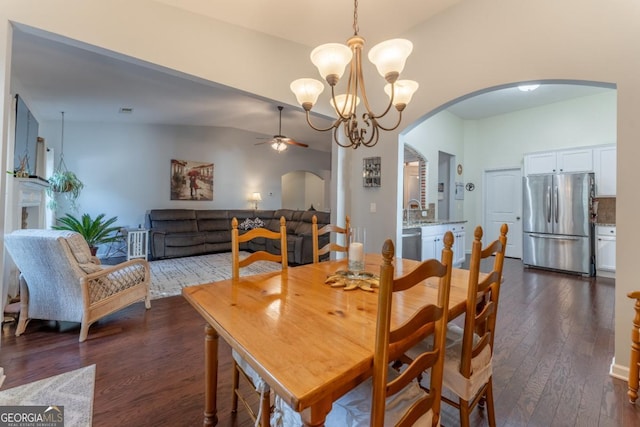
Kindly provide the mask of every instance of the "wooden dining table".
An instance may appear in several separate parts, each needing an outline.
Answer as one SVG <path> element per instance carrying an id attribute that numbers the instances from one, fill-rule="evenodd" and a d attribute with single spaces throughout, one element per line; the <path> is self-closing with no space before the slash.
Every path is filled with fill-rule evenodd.
<path id="1" fill-rule="evenodd" d="M 182 294 L 207 322 L 205 329 L 205 397 L 204 426 L 217 425 L 216 395 L 217 391 L 218 340 L 220 336 L 249 363 L 274 391 L 300 414 L 306 426 L 322 426 L 334 401 L 372 375 L 378 299 L 378 293 L 357 289 L 348 291 L 325 284 L 326 278 L 339 270 L 347 270 L 346 259 L 286 268 L 282 271 L 259 274 L 183 288 Z M 428 280 L 408 290 L 394 294 L 391 327 L 399 326 L 420 306 L 437 301 L 437 280 Z M 449 320 L 465 312 L 469 270 L 453 269 L 452 276 L 449 309 Z M 395 258 L 395 277 L 406 274 L 418 265 L 418 261 Z M 378 254 L 366 254 L 365 271 L 378 275 L 383 256 Z"/>

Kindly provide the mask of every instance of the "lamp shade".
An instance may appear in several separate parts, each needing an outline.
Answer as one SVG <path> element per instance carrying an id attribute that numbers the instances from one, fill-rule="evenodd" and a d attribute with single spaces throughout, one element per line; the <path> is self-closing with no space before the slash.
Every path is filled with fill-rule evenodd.
<path id="1" fill-rule="evenodd" d="M 355 106 L 359 105 L 360 101 L 359 97 L 348 94 L 340 94 L 335 97 L 335 104 L 333 99 L 330 100 L 330 103 L 336 111 L 338 115 L 347 116 L 355 112 Z M 355 97 L 355 105 L 352 103 Z"/>
<path id="2" fill-rule="evenodd" d="M 291 83 L 290 88 L 295 95 L 299 104 L 306 108 L 305 104 L 309 105 L 309 109 L 316 103 L 319 96 L 324 89 L 324 85 L 320 81 L 309 78 L 302 78 L 296 80 Z"/>
<path id="3" fill-rule="evenodd" d="M 351 61 L 353 54 L 350 48 L 345 45 L 337 43 L 329 43 L 318 46 L 311 52 L 310 57 L 313 64 L 317 67 L 320 74 L 325 80 L 330 76 L 335 76 L 337 81 L 343 75 L 346 65 Z"/>
<path id="4" fill-rule="evenodd" d="M 419 85 L 416 81 L 408 80 L 399 80 L 394 83 L 394 97 L 393 102 L 395 106 L 402 105 L 406 106 L 411 100 L 414 93 L 418 89 Z M 387 84 L 384 88 L 385 93 L 391 98 L 391 84 Z"/>
<path id="5" fill-rule="evenodd" d="M 254 201 L 261 201 L 261 194 L 258 192 L 253 192 L 252 195 L 251 200 Z"/>
<path id="6" fill-rule="evenodd" d="M 386 78 L 389 73 L 401 73 L 404 67 L 406 60 L 412 51 L 413 45 L 411 41 L 404 39 L 391 39 L 380 43 L 372 47 L 368 54 L 368 58 L 376 67 L 380 75 Z"/>

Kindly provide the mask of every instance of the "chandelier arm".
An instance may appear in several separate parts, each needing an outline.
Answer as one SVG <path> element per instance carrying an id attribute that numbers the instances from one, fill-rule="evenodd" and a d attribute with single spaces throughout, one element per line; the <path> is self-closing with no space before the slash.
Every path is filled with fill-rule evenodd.
<path id="1" fill-rule="evenodd" d="M 379 128 L 377 125 L 373 127 L 373 131 L 371 137 L 368 141 L 364 142 L 363 143 L 364 146 L 368 147 L 372 147 L 376 145 L 379 139 Z"/>
<path id="2" fill-rule="evenodd" d="M 306 119 L 309 126 L 313 129 L 317 131 L 324 132 L 329 131 L 334 128 L 338 126 L 339 126 L 340 121 L 339 119 L 330 126 L 331 127 L 325 128 L 319 128 L 313 125 L 310 119 L 310 113 L 307 109 L 306 114 Z"/>
<path id="3" fill-rule="evenodd" d="M 340 147 L 345 148 L 353 147 L 354 145 L 353 141 L 349 138 L 350 142 L 350 144 L 345 144 L 341 143 L 338 137 L 338 132 L 339 126 L 335 126 L 333 134 L 334 140 Z"/>
<path id="4" fill-rule="evenodd" d="M 357 49 L 358 53 L 356 60 L 358 61 L 357 64 L 358 79 L 360 83 L 360 92 L 362 96 L 366 111 L 369 118 L 374 119 L 384 117 L 390 110 L 393 104 L 394 92 L 394 85 L 391 86 L 391 96 L 386 108 L 381 114 L 377 115 L 374 113 L 369 103 L 362 68 L 360 51 L 361 50 Z"/>
<path id="5" fill-rule="evenodd" d="M 377 126 L 378 127 L 383 130 L 386 131 L 391 131 L 397 129 L 401 122 L 402 118 L 402 111 L 399 111 L 397 123 L 392 127 L 388 128 L 383 126 L 378 123 Z"/>
<path id="6" fill-rule="evenodd" d="M 365 128 L 360 129 L 360 133 L 359 137 L 362 144 L 368 147 L 375 145 L 377 141 L 377 137 L 379 133 L 378 124 L 376 120 L 369 117 L 365 117 L 363 114 L 363 121 L 367 124 L 367 128 L 371 128 L 371 134 L 368 140 L 365 140 L 364 136 L 367 132 Z M 375 137 L 376 142 L 371 143 L 373 142 Z"/>
<path id="7" fill-rule="evenodd" d="M 348 115 L 346 116 L 343 114 L 348 102 L 345 102 L 340 110 L 338 108 L 338 104 L 336 100 L 335 90 L 335 86 L 331 86 L 331 95 L 335 111 L 338 116 L 338 121 L 343 121 L 348 120 L 350 116 Z M 348 90 L 351 82 L 351 79 L 349 78 L 348 88 Z"/>

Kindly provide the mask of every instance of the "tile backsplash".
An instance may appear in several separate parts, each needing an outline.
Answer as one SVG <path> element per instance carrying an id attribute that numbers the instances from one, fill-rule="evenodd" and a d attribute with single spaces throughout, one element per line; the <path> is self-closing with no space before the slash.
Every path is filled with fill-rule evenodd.
<path id="1" fill-rule="evenodd" d="M 602 224 L 616 224 L 616 197 L 600 197 L 593 200 L 598 202 L 597 217 L 596 222 Z"/>

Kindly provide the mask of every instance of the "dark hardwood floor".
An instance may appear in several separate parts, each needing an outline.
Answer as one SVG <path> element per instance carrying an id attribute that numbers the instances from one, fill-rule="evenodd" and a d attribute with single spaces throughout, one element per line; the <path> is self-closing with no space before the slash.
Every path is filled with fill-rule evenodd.
<path id="1" fill-rule="evenodd" d="M 586 278 L 523 268 L 519 260 L 506 259 L 498 317 L 499 321 L 494 359 L 494 389 L 498 426 L 640 426 L 640 407 L 629 404 L 626 395 L 626 382 L 611 378 L 608 373 L 613 356 L 614 334 L 614 279 Z M 60 332 L 43 322 L 31 322 L 22 337 L 14 337 L 15 324 L 3 325 L 0 363 L 7 376 L 2 390 L 96 363 L 96 374 L 93 425 L 97 427 L 128 426 L 202 426 L 204 390 L 203 371 L 204 321 L 181 296 L 152 301 L 152 310 L 145 311 L 142 302 L 108 317 L 90 328 L 88 341 L 78 344 L 78 329 Z M 220 339 L 218 414 L 220 426 L 251 426 L 251 421 L 242 409 L 235 418 L 230 415 L 230 348 Z M 457 413 L 445 404 L 442 425 L 458 426 Z M 487 426 L 485 414 L 475 409 L 471 426 Z"/>

